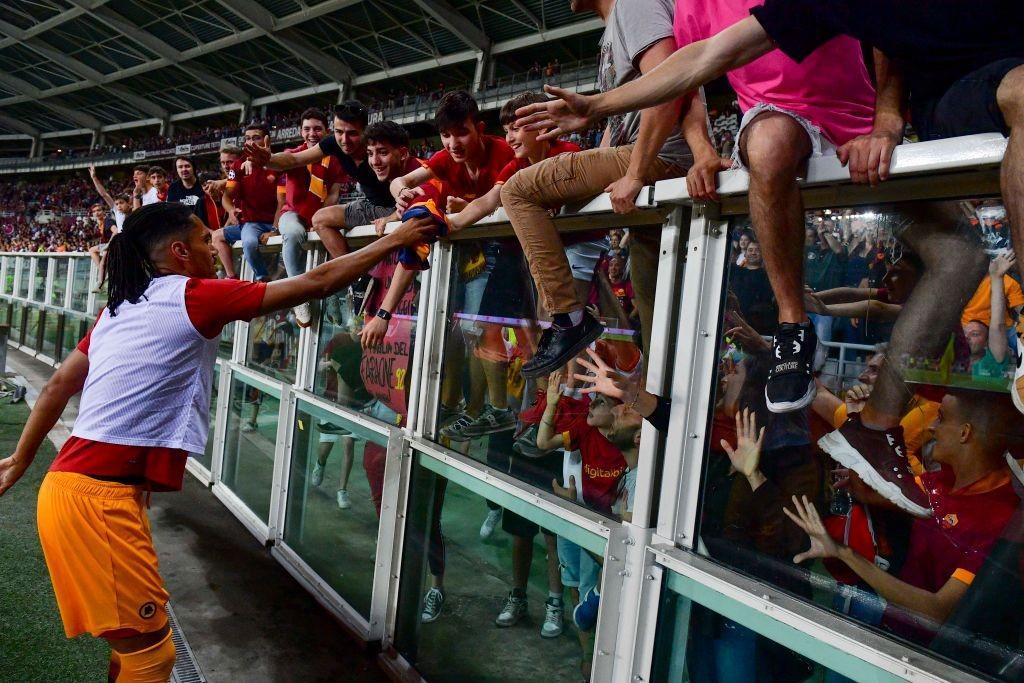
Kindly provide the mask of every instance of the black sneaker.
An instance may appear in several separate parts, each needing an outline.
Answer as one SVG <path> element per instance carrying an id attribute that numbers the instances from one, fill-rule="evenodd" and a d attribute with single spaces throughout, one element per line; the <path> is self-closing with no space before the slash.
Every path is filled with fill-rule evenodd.
<path id="1" fill-rule="evenodd" d="M 813 400 L 816 393 L 816 386 L 812 373 L 812 368 L 818 343 L 814 328 L 810 323 L 781 323 L 773 340 L 773 364 L 770 370 L 765 389 L 767 408 L 774 413 L 787 413 L 806 408 Z"/>
<path id="2" fill-rule="evenodd" d="M 522 367 L 523 378 L 532 379 L 545 375 L 559 369 L 604 333 L 604 326 L 588 313 L 584 312 L 581 324 L 568 328 L 562 328 L 552 325 L 542 336 L 536 353 L 532 359 Z"/>
<path id="3" fill-rule="evenodd" d="M 822 437 L 818 442 L 819 447 L 840 464 L 858 474 L 865 484 L 902 509 L 917 517 L 927 518 L 932 514 L 928 495 L 918 484 L 909 466 L 902 426 L 897 426 L 887 430 L 876 430 L 864 426 L 858 413 L 853 413 L 840 428 Z"/>
<path id="4" fill-rule="evenodd" d="M 537 445 L 536 440 L 539 429 L 539 425 L 530 425 L 515 438 L 512 448 L 515 453 L 523 457 L 532 458 L 539 458 L 551 452 L 540 449 Z"/>

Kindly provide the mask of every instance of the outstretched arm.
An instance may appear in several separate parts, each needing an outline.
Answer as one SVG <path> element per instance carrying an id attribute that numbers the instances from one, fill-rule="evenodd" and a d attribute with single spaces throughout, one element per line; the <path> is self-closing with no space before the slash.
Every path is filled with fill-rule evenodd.
<path id="1" fill-rule="evenodd" d="M 89 165 L 89 171 L 90 177 L 98 193 L 111 210 L 115 208 L 114 200 L 107 190 L 98 176 L 94 165 Z"/>
<path id="2" fill-rule="evenodd" d="M 424 217 L 405 222 L 393 232 L 356 251 L 331 260 L 301 275 L 271 282 L 267 286 L 260 310 L 260 314 L 293 307 L 308 300 L 325 298 L 345 287 L 381 260 L 393 249 L 403 246 L 412 246 L 429 240 L 435 229 L 433 218 Z"/>
<path id="3" fill-rule="evenodd" d="M 653 70 L 639 78 L 607 92 L 590 96 L 579 95 L 547 84 L 544 90 L 561 99 L 527 106 L 516 111 L 520 118 L 515 124 L 534 130 L 550 129 L 541 138 L 552 138 L 591 126 L 595 122 L 612 115 L 643 109 L 676 99 L 704 84 L 771 51 L 776 47 L 757 19 L 751 16 L 746 18 L 708 39 L 692 43 L 677 51 Z"/>
<path id="4" fill-rule="evenodd" d="M 37 451 L 43 440 L 56 423 L 66 406 L 69 399 L 83 388 L 88 373 L 89 365 L 88 356 L 76 348 L 51 377 L 40 394 L 23 429 L 14 454 L 0 461 L 0 496 L 12 486 L 22 475 L 35 458 Z"/>
<path id="5" fill-rule="evenodd" d="M 317 162 L 323 158 L 323 153 L 320 149 L 319 145 L 299 152 L 280 152 L 272 155 L 270 137 L 266 136 L 262 144 L 251 142 L 245 143 L 245 152 L 257 167 L 261 166 L 271 170 L 283 171 Z"/>
<path id="6" fill-rule="evenodd" d="M 491 190 L 471 202 L 461 211 L 449 216 L 449 224 L 452 232 L 456 232 L 472 225 L 495 211 L 501 204 L 500 197 L 501 185 L 495 185 Z"/>
<path id="7" fill-rule="evenodd" d="M 1013 268 L 1016 262 L 1014 251 L 1009 251 L 999 255 L 990 262 L 989 275 L 991 282 L 991 295 L 990 310 L 991 316 L 988 345 L 990 351 L 997 362 L 1002 362 L 1006 359 L 1009 352 L 1009 346 L 1006 331 L 1006 324 L 1007 308 L 1005 291 L 1003 284 L 1005 275 Z"/>

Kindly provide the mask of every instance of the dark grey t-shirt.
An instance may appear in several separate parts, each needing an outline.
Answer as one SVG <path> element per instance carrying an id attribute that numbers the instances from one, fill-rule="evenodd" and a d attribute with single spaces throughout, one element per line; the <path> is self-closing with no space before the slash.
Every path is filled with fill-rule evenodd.
<path id="1" fill-rule="evenodd" d="M 639 62 L 644 52 L 663 38 L 674 38 L 673 26 L 674 6 L 672 0 L 619 0 L 614 6 L 601 39 L 598 75 L 598 86 L 603 93 L 641 76 Z M 640 123 L 640 112 L 632 112 L 609 118 L 612 146 L 634 143 L 638 138 Z M 666 141 L 660 152 L 659 157 L 684 169 L 691 165 L 692 157 L 689 148 L 677 129 Z"/>

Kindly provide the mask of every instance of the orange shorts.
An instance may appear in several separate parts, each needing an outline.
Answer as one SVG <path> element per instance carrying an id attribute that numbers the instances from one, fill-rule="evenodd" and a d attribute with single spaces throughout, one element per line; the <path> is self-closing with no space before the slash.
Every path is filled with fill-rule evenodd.
<path id="1" fill-rule="evenodd" d="M 128 630 L 144 633 L 160 630 L 168 623 L 164 607 L 169 597 L 160 575 L 145 507 L 145 492 L 141 487 L 99 480 L 73 472 L 49 472 L 44 478 L 38 496 L 37 521 L 40 538 L 67 637 L 72 638 L 84 633 L 99 637 L 105 633 Z"/>

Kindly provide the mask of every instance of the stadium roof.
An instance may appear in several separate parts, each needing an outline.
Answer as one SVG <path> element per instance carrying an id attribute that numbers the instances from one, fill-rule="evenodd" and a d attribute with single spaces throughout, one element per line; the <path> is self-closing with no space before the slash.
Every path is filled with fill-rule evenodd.
<path id="1" fill-rule="evenodd" d="M 597 18 L 572 15 L 566 0 L 173 0 L 5 0 L 0 25 L 0 135 L 34 135 L 59 131 L 108 130 L 229 110 L 244 105 L 260 105 L 349 85 L 357 86 L 513 51 L 600 29 Z"/>

